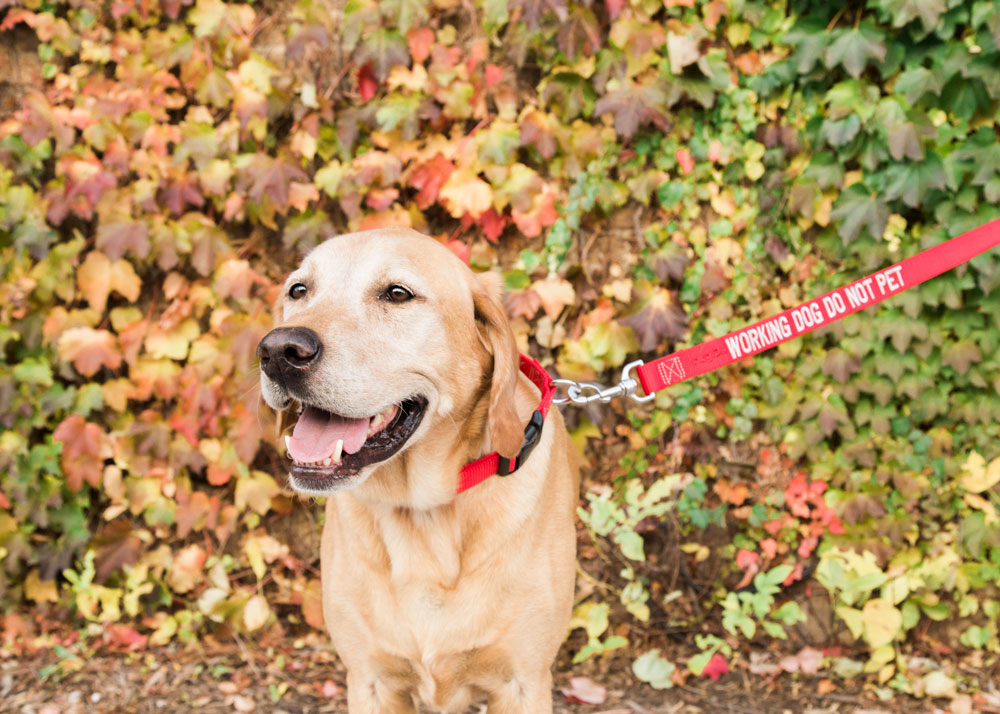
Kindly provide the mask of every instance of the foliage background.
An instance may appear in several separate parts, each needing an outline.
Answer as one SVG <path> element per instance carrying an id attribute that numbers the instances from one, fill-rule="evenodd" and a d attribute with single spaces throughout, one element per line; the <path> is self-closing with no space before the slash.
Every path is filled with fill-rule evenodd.
<path id="1" fill-rule="evenodd" d="M 335 232 L 400 223 L 429 232 L 480 270 L 500 267 L 519 344 L 564 377 L 608 379 L 632 355 L 651 357 L 741 327 L 994 218 L 999 214 L 1000 3 L 990 0 L 872 0 L 843 3 L 723 0 L 484 0 L 300 0 L 242 4 L 216 0 L 0 1 L 0 36 L 30 53 L 7 65 L 0 132 L 0 602 L 8 614 L 34 609 L 90 627 L 121 647 L 193 640 L 206 633 L 321 624 L 316 566 L 318 513 L 281 491 L 282 460 L 255 391 L 255 345 L 268 328 L 276 284 L 304 251 Z M 581 518 L 593 537 L 580 551 L 585 572 L 570 650 L 580 659 L 631 644 L 639 678 L 668 687 L 673 665 L 649 647 L 699 632 L 691 670 L 700 673 L 715 655 L 730 660 L 741 641 L 795 635 L 808 642 L 853 644 L 852 656 L 829 660 L 847 675 L 863 665 L 878 681 L 920 694 L 931 685 L 912 657 L 935 645 L 978 651 L 995 663 L 1000 572 L 1000 362 L 1000 258 L 995 251 L 914 290 L 743 364 L 673 387 L 648 408 L 592 410 L 570 416 L 576 439 L 592 459 Z"/>

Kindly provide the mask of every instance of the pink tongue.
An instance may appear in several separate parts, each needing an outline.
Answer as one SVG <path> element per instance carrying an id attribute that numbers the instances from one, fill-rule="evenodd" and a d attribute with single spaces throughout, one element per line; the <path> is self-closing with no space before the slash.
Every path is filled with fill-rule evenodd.
<path id="1" fill-rule="evenodd" d="M 360 450 L 366 439 L 370 420 L 366 418 L 352 419 L 333 414 L 308 406 L 298 419 L 288 443 L 289 455 L 295 460 L 301 462 L 322 461 L 333 454 L 338 440 L 343 440 L 343 451 L 351 455 Z"/>

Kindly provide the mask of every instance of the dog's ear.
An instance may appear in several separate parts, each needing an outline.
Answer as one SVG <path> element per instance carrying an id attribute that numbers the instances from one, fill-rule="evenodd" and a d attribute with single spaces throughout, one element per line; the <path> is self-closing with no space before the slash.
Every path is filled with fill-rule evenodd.
<path id="1" fill-rule="evenodd" d="M 508 324 L 506 313 L 500 301 L 500 275 L 491 273 L 486 273 L 478 276 L 473 292 L 475 317 L 480 334 L 493 357 L 488 420 L 491 445 L 502 457 L 511 458 L 517 456 L 524 438 L 523 427 L 516 412 L 515 393 L 519 370 L 519 358 L 514 336 Z"/>

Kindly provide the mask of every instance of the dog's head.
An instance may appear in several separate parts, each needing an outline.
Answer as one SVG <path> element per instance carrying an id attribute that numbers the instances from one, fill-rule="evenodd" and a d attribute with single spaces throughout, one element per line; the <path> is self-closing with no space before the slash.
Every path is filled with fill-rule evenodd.
<path id="1" fill-rule="evenodd" d="M 318 246 L 286 280 L 276 308 L 277 326 L 258 344 L 263 399 L 280 414 L 279 423 L 295 422 L 291 435 L 286 435 L 291 487 L 301 492 L 322 495 L 359 485 L 379 466 L 432 439 L 438 451 L 453 449 L 463 433 L 510 458 L 517 453 L 524 435 L 513 404 L 518 362 L 514 340 L 499 301 L 499 284 L 491 275 L 476 276 L 449 250 L 435 240 L 406 229 L 380 229 L 335 237 Z M 464 424 L 475 421 L 478 407 L 488 426 L 479 433 Z"/>

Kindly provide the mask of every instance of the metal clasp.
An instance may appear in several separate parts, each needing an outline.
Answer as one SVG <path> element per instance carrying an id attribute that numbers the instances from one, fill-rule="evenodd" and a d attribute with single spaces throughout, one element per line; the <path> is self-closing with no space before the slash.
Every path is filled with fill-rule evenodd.
<path id="1" fill-rule="evenodd" d="M 620 397 L 628 397 L 637 402 L 647 402 L 653 400 L 655 395 L 651 394 L 640 396 L 636 394 L 639 384 L 630 374 L 633 369 L 645 363 L 642 359 L 624 365 L 621 375 L 621 380 L 618 384 L 606 387 L 600 384 L 564 379 L 556 379 L 552 381 L 552 385 L 557 388 L 564 387 L 566 391 L 566 397 L 557 397 L 552 400 L 554 404 L 572 403 L 578 406 L 582 406 L 595 402 L 609 403 L 612 399 Z"/>

